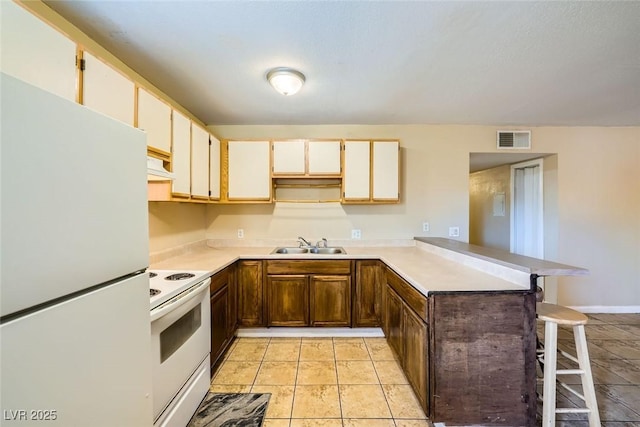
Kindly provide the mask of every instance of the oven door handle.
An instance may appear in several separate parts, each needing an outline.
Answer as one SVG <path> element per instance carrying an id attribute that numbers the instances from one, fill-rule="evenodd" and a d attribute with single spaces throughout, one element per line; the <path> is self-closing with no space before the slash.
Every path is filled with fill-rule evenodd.
<path id="1" fill-rule="evenodd" d="M 151 312 L 151 322 L 155 321 L 169 312 L 188 302 L 199 294 L 200 292 L 209 287 L 211 281 L 210 277 L 199 284 L 194 286 L 175 297 L 155 308 Z"/>

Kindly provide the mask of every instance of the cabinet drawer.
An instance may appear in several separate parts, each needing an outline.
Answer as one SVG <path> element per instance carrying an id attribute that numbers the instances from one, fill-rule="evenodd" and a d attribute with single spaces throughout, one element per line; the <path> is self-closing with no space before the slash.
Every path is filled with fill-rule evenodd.
<path id="1" fill-rule="evenodd" d="M 330 275 L 351 274 L 351 260 L 270 260 L 266 262 L 267 274 L 325 274 Z"/>
<path id="2" fill-rule="evenodd" d="M 229 272 L 227 267 L 211 277 L 210 291 L 210 295 L 214 294 L 228 284 L 229 280 Z"/>
<path id="3" fill-rule="evenodd" d="M 405 302 L 411 309 L 413 309 L 424 322 L 428 322 L 428 311 L 427 298 L 419 292 L 403 279 L 390 269 L 387 269 L 386 278 L 387 278 L 387 282 Z"/>

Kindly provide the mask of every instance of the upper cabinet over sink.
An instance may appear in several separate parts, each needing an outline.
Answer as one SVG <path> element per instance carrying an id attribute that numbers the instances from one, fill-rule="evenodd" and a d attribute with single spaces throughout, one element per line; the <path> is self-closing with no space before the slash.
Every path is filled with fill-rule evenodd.
<path id="1" fill-rule="evenodd" d="M 272 175 L 274 178 L 281 177 L 311 177 L 315 178 L 326 177 L 340 177 L 342 169 L 341 164 L 341 140 L 301 140 L 276 140 L 272 142 L 273 160 Z"/>

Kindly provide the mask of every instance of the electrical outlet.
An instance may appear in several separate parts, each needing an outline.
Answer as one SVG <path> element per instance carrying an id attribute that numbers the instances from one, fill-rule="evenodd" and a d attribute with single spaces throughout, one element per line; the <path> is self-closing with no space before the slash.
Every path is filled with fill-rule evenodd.
<path id="1" fill-rule="evenodd" d="M 449 237 L 459 237 L 460 233 L 459 227 L 455 226 L 457 227 L 449 227 Z"/>
<path id="2" fill-rule="evenodd" d="M 354 239 L 361 239 L 361 230 L 359 229 L 352 229 L 351 234 L 351 238 Z"/>
<path id="3" fill-rule="evenodd" d="M 428 222 L 423 222 L 422 227 L 422 231 L 424 232 L 428 232 L 430 230 L 430 226 Z"/>
<path id="4" fill-rule="evenodd" d="M 237 237 L 240 239 L 244 238 L 244 230 L 242 229 L 237 229 Z"/>

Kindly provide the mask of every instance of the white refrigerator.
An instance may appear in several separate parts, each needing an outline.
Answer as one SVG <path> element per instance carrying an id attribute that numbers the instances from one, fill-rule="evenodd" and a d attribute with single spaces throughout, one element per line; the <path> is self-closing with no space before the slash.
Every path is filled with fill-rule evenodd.
<path id="1" fill-rule="evenodd" d="M 0 426 L 72 426 L 138 427 L 152 425 L 150 350 L 149 281 L 145 269 L 148 265 L 148 219 L 146 177 L 146 138 L 143 132 L 4 74 L 0 73 L 1 119 L 0 183 L 1 187 L 0 224 Z"/>

